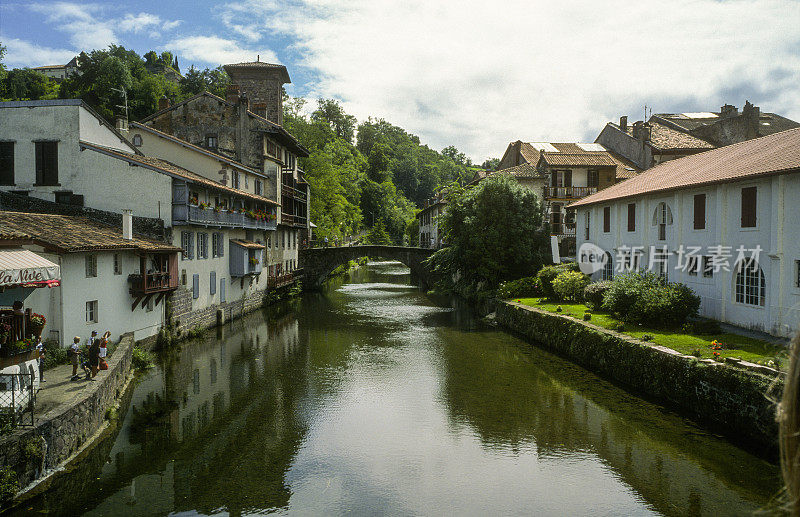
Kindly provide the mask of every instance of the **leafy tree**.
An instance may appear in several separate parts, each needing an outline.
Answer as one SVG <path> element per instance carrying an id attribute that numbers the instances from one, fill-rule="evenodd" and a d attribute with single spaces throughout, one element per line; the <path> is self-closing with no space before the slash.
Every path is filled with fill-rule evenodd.
<path id="1" fill-rule="evenodd" d="M 318 99 L 318 108 L 312 114 L 310 119 L 314 122 L 323 122 L 328 124 L 337 137 L 343 139 L 348 142 L 352 142 L 354 137 L 356 124 L 357 120 L 354 116 L 347 114 L 341 106 L 338 101 L 331 99 Z"/>
<path id="2" fill-rule="evenodd" d="M 487 170 L 496 170 L 499 165 L 501 159 L 497 158 L 491 158 L 486 160 L 481 164 L 481 168 Z"/>
<path id="3" fill-rule="evenodd" d="M 440 228 L 449 247 L 437 251 L 429 260 L 429 264 L 447 278 L 458 272 L 468 282 L 478 284 L 482 282 L 489 288 L 495 288 L 500 282 L 532 275 L 547 260 L 549 245 L 547 236 L 542 228 L 542 207 L 535 193 L 522 187 L 507 175 L 499 174 L 491 176 L 472 189 L 466 190 L 454 185 L 448 189 L 449 205 L 439 221 Z"/>
<path id="4" fill-rule="evenodd" d="M 44 75 L 37 71 L 26 69 L 13 69 L 9 71 L 3 71 L 0 86 L 1 97 L 16 100 L 24 100 L 53 99 L 58 97 L 58 84 L 55 80 Z"/>
<path id="5" fill-rule="evenodd" d="M 225 99 L 227 86 L 230 84 L 230 78 L 221 66 L 213 69 L 207 68 L 201 71 L 192 66 L 180 81 L 181 92 L 184 97 L 188 97 L 207 91 Z"/>
<path id="6" fill-rule="evenodd" d="M 389 235 L 386 231 L 383 221 L 379 220 L 376 224 L 366 236 L 365 241 L 370 244 L 381 245 L 391 245 L 392 241 Z"/>

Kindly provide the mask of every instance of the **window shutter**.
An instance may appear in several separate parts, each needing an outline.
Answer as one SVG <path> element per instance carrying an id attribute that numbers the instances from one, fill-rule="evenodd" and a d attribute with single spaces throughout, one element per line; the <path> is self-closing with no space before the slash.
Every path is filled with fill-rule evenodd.
<path id="1" fill-rule="evenodd" d="M 628 205 L 628 212 L 627 231 L 631 232 L 635 231 L 636 220 L 635 216 L 636 216 L 635 208 L 636 206 L 633 202 Z"/>
<path id="2" fill-rule="evenodd" d="M 756 226 L 757 191 L 757 187 L 747 187 L 741 189 L 741 228 L 751 228 Z"/>
<path id="3" fill-rule="evenodd" d="M 35 142 L 35 157 L 36 179 L 36 184 L 43 185 L 43 171 L 44 163 L 43 150 L 43 146 L 41 142 Z"/>
<path id="4" fill-rule="evenodd" d="M 197 299 L 199 296 L 199 274 L 193 274 L 193 299 Z"/>
<path id="5" fill-rule="evenodd" d="M 45 180 L 48 185 L 54 185 L 58 184 L 58 165 L 57 142 L 47 142 L 45 146 L 46 170 L 45 171 L 46 176 Z"/>
<path id="6" fill-rule="evenodd" d="M 225 256 L 225 246 L 224 233 L 220 233 L 219 236 L 218 243 L 219 245 L 218 254 L 221 258 Z"/>
<path id="7" fill-rule="evenodd" d="M 210 294 L 212 295 L 216 294 L 216 272 L 211 270 L 210 275 Z"/>
<path id="8" fill-rule="evenodd" d="M 572 170 L 568 170 L 564 171 L 564 187 L 571 187 L 572 185 Z"/>
<path id="9" fill-rule="evenodd" d="M 14 185 L 14 142 L 0 142 L 0 184 L 5 185 Z"/>
<path id="10" fill-rule="evenodd" d="M 603 210 L 603 231 L 606 232 L 610 232 L 610 214 L 611 208 L 609 207 L 604 207 Z"/>
<path id="11" fill-rule="evenodd" d="M 220 282 L 220 302 L 225 303 L 226 301 L 226 279 L 221 277 Z"/>
<path id="12" fill-rule="evenodd" d="M 694 224 L 693 226 L 695 230 L 705 229 L 706 225 L 705 205 L 706 205 L 706 194 L 696 194 L 694 197 Z"/>

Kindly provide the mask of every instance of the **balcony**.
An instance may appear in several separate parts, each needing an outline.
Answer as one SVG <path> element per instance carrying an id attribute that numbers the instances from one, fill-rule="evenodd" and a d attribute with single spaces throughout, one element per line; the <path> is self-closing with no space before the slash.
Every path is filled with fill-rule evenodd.
<path id="1" fill-rule="evenodd" d="M 170 291 L 177 289 L 178 285 L 177 260 L 177 253 L 163 254 L 152 254 L 140 257 L 140 270 L 146 273 L 134 274 L 129 275 L 128 280 L 130 284 L 130 293 L 137 298 Z"/>
<path id="2" fill-rule="evenodd" d="M 551 223 L 551 235 L 561 237 L 570 237 L 574 238 L 576 235 L 576 227 L 575 223 Z"/>
<path id="3" fill-rule="evenodd" d="M 576 186 L 570 187 L 560 187 L 546 186 L 544 189 L 544 199 L 578 199 L 596 193 L 599 189 L 596 187 L 580 187 Z"/>
<path id="4" fill-rule="evenodd" d="M 276 230 L 276 219 L 269 220 L 265 219 L 255 219 L 241 212 L 232 212 L 228 210 L 222 210 L 216 211 L 210 208 L 203 208 L 189 204 L 173 204 L 173 220 L 174 224 L 191 223 L 219 227 L 244 228 L 249 229 L 272 230 Z"/>
<path id="5" fill-rule="evenodd" d="M 305 228 L 307 225 L 307 218 L 303 216 L 290 214 L 282 213 L 281 218 L 281 224 L 301 228 Z"/>
<path id="6" fill-rule="evenodd" d="M 277 276 L 271 277 L 268 280 L 268 289 L 274 289 L 282 287 L 290 284 L 298 280 L 302 279 L 303 273 L 303 269 L 297 269 L 297 270 Z"/>
<path id="7" fill-rule="evenodd" d="M 281 192 L 282 196 L 290 197 L 291 198 L 305 203 L 307 199 L 306 194 L 299 189 L 287 183 L 283 182 L 281 186 Z"/>

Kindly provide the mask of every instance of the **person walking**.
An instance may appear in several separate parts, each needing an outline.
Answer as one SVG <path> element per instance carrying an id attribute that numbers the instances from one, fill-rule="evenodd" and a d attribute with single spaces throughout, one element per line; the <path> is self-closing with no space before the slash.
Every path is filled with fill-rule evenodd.
<path id="1" fill-rule="evenodd" d="M 73 343 L 70 345 L 69 352 L 71 363 L 73 367 L 72 375 L 71 380 L 77 380 L 81 377 L 77 374 L 80 358 L 80 337 L 76 336 L 73 339 Z"/>
<path id="2" fill-rule="evenodd" d="M 328 246 L 328 238 L 326 235 L 324 238 L 324 247 L 327 248 Z"/>
<path id="3" fill-rule="evenodd" d="M 88 348 L 88 361 L 91 373 L 90 380 L 94 381 L 98 371 L 99 365 L 100 343 L 100 339 L 94 338 L 96 339 L 92 339 Z M 96 331 L 92 333 L 96 335 Z"/>
<path id="4" fill-rule="evenodd" d="M 36 349 L 38 354 L 38 359 L 39 377 L 40 383 L 46 382 L 44 378 L 44 368 L 45 348 L 43 344 L 41 336 L 40 335 L 37 339 Z"/>
<path id="5" fill-rule="evenodd" d="M 107 352 L 108 340 L 110 336 L 110 331 L 106 331 L 100 340 L 99 351 L 99 370 L 107 370 L 108 366 L 106 362 Z"/>

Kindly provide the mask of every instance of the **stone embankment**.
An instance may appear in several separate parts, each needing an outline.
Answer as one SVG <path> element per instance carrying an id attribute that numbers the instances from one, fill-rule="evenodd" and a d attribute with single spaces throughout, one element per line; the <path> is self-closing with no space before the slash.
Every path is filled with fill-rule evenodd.
<path id="1" fill-rule="evenodd" d="M 782 375 L 768 375 L 770 368 L 756 371 L 733 364 L 728 364 L 686 356 L 668 348 L 646 343 L 626 335 L 566 316 L 511 302 L 497 302 L 496 307 L 496 321 L 504 327 L 529 339 L 538 346 L 556 353 L 645 398 L 661 403 L 726 436 L 736 443 L 767 457 L 777 458 L 778 432 L 776 420 L 776 401 L 783 389 Z"/>
<path id="2" fill-rule="evenodd" d="M 57 397 L 59 404 L 47 404 L 52 408 L 40 415 L 36 415 L 35 426 L 23 427 L 0 439 L 0 465 L 11 467 L 16 474 L 18 483 L 21 489 L 53 472 L 87 445 L 98 433 L 106 421 L 106 410 L 116 405 L 132 375 L 131 360 L 134 343 L 132 333 L 122 336 L 118 346 L 108 361 L 108 370 L 100 372 L 96 382 L 75 381 L 70 389 L 60 389 L 54 386 L 55 376 L 44 373 L 49 383 L 43 389 L 60 390 L 57 394 L 48 394 L 49 398 Z"/>

